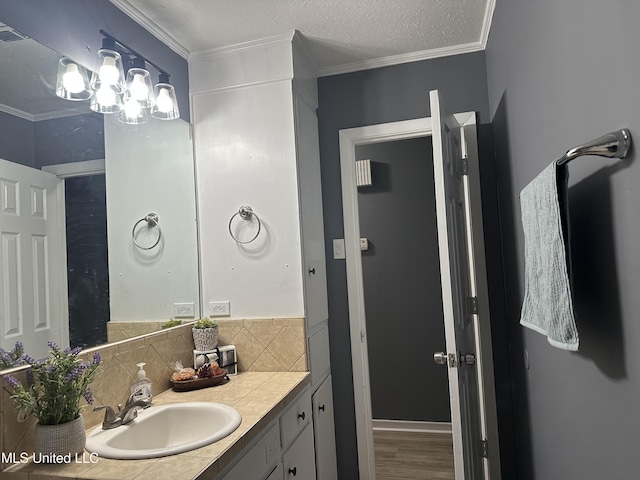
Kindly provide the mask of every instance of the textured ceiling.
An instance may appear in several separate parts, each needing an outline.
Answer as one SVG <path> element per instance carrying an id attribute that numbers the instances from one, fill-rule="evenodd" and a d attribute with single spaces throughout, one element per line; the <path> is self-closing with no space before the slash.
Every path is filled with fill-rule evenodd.
<path id="1" fill-rule="evenodd" d="M 306 38 L 308 48 L 322 74 L 338 73 L 413 60 L 482 49 L 487 36 L 494 0 L 110 0 L 117 6 L 153 32 L 183 56 L 282 34 L 296 29 Z"/>

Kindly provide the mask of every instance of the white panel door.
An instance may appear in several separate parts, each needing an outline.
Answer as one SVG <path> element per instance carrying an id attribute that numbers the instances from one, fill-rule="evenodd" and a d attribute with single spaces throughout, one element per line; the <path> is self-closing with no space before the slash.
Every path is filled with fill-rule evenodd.
<path id="1" fill-rule="evenodd" d="M 47 342 L 51 340 L 61 345 L 68 343 L 66 264 L 63 224 L 58 211 L 58 186 L 61 181 L 54 175 L 0 159 L 0 341 L 3 348 L 11 350 L 17 341 L 23 342 L 26 352 L 36 358 L 45 357 L 48 351 Z"/>
<path id="2" fill-rule="evenodd" d="M 463 152 L 460 126 L 451 112 L 446 109 L 437 91 L 430 91 L 431 114 L 433 130 L 434 175 L 441 277 L 442 283 L 445 330 L 454 450 L 456 480 L 478 480 L 484 478 L 482 447 L 481 415 L 478 385 L 477 364 L 471 362 L 476 357 L 475 340 L 476 335 L 471 307 L 472 285 L 467 238 L 467 224 L 462 162 Z M 468 358 L 470 362 L 461 361 Z"/>

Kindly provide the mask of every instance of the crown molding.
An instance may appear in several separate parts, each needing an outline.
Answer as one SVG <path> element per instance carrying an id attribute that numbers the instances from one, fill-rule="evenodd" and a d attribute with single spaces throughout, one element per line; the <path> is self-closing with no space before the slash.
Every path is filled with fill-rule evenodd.
<path id="1" fill-rule="evenodd" d="M 495 0 L 488 0 L 487 5 L 485 11 L 481 33 L 481 37 L 482 49 L 486 49 L 488 42 L 489 35 L 495 8 Z"/>
<path id="2" fill-rule="evenodd" d="M 318 72 L 318 76 L 322 77 L 384 67 L 413 62 L 438 58 L 442 57 L 474 52 L 484 50 L 483 43 L 479 41 L 472 43 L 422 51 L 377 58 L 345 64 L 328 67 L 320 68 Z"/>
<path id="3" fill-rule="evenodd" d="M 172 50 L 186 60 L 188 60 L 191 52 L 174 37 L 147 16 L 127 0 L 110 0 L 110 2 L 157 38 Z"/>
<path id="4" fill-rule="evenodd" d="M 62 110 L 32 114 L 24 111 L 4 104 L 0 104 L 0 111 L 32 122 L 61 118 L 83 114 L 90 113 L 86 105 L 79 107 L 69 108 Z"/>
<path id="5" fill-rule="evenodd" d="M 189 60 L 199 60 L 210 57 L 214 57 L 223 54 L 261 47 L 286 43 L 286 44 L 290 44 L 296 35 L 296 30 L 291 30 L 285 33 L 273 36 L 225 46 L 202 50 L 195 51 L 190 54 Z"/>

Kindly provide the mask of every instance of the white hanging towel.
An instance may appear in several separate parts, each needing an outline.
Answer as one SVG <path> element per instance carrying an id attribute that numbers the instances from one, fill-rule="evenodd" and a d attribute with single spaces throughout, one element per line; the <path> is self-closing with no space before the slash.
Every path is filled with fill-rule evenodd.
<path id="1" fill-rule="evenodd" d="M 525 290 L 520 323 L 546 336 L 550 344 L 561 349 L 577 351 L 579 344 L 578 332 L 575 324 L 568 268 L 568 215 L 566 209 L 568 174 L 565 166 L 557 166 L 555 160 L 521 191 L 520 197 L 525 247 Z M 565 228 L 563 234 L 563 221 Z"/>

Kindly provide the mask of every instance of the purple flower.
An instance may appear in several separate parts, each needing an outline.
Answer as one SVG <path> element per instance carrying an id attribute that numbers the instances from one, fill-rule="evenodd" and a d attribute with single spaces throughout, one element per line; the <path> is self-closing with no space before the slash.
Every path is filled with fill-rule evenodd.
<path id="1" fill-rule="evenodd" d="M 101 361 L 101 357 L 99 352 L 94 352 L 93 355 L 93 362 L 92 360 L 93 365 L 99 365 Z"/>
<path id="2" fill-rule="evenodd" d="M 30 368 L 26 370 L 26 378 L 28 385 L 32 386 L 33 385 L 35 384 L 34 376 L 33 372 L 31 368 Z"/>
<path id="3" fill-rule="evenodd" d="M 82 351 L 82 347 L 77 346 L 79 347 L 74 347 L 74 348 L 69 351 L 71 352 L 69 352 L 71 356 L 76 356 Z"/>
<path id="4" fill-rule="evenodd" d="M 70 382 L 76 379 L 82 374 L 83 370 L 82 368 L 78 367 L 74 367 L 67 375 L 65 379 L 66 382 Z"/>
<path id="5" fill-rule="evenodd" d="M 47 344 L 51 350 L 58 350 L 58 347 L 56 343 L 52 341 L 48 341 Z"/>
<path id="6" fill-rule="evenodd" d="M 12 387 L 15 388 L 17 388 L 21 386 L 20 382 L 11 375 L 5 375 L 4 377 L 6 382 Z"/>
<path id="7" fill-rule="evenodd" d="M 92 392 L 90 388 L 88 388 L 83 392 L 83 396 L 86 401 L 88 404 L 92 404 L 93 402 L 94 401 Z"/>
<path id="8" fill-rule="evenodd" d="M 26 353 L 23 357 L 23 360 L 27 363 L 31 364 L 32 365 L 36 363 L 37 363 L 36 359 L 27 354 Z"/>

